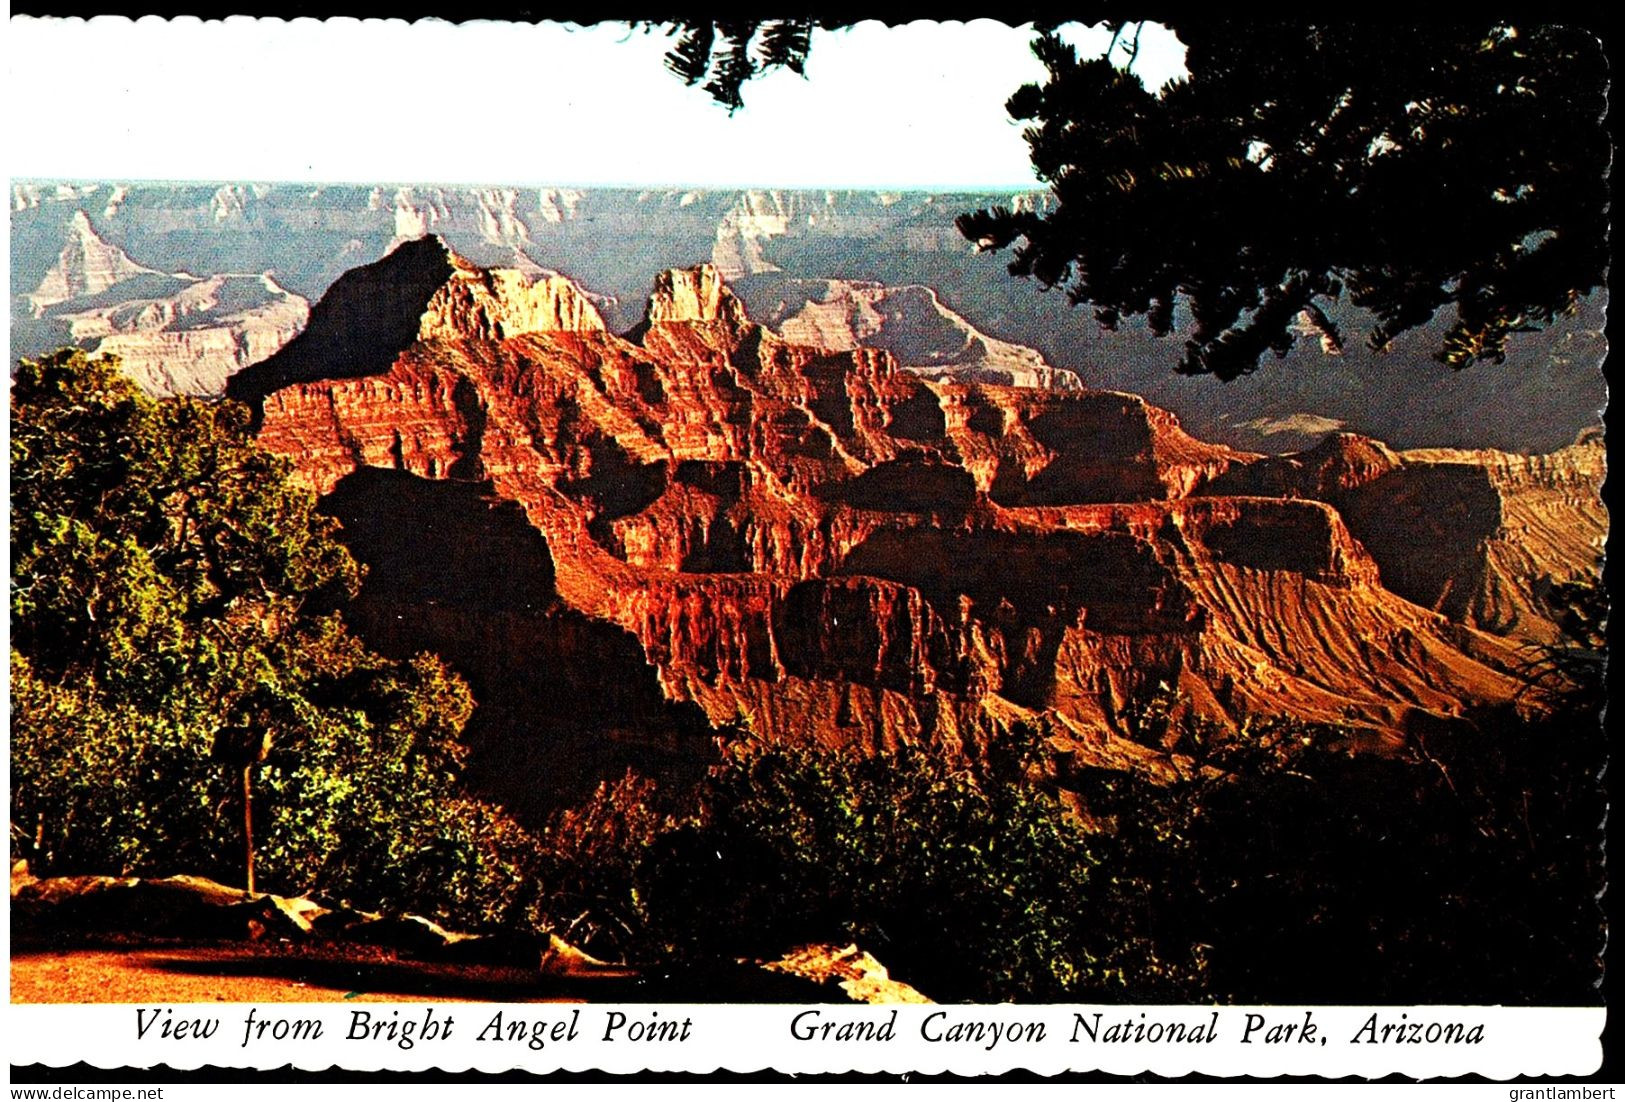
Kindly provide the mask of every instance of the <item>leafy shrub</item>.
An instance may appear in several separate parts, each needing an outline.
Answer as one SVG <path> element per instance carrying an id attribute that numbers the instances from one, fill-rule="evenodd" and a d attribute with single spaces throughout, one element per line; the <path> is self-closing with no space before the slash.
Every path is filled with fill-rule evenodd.
<path id="1" fill-rule="evenodd" d="M 1415 725 L 1405 745 L 1389 756 L 1352 752 L 1349 732 L 1283 718 L 1245 722 L 1240 732 L 1221 738 L 1196 720 L 1179 721 L 1168 736 L 1169 745 L 1197 757 L 1181 781 L 1163 786 L 1127 773 L 1079 777 L 1080 800 L 1093 818 L 1109 823 L 1145 896 L 1159 902 L 1146 914 L 1155 939 L 1205 944 L 1210 997 L 1243 1002 L 1584 1004 L 1596 1000 L 1604 932 L 1596 894 L 1602 889 L 1603 734 L 1595 711 L 1560 712 L 1532 719 L 1506 711 L 1454 726 Z"/>
<path id="2" fill-rule="evenodd" d="M 773 956 L 800 942 L 856 940 L 884 960 L 895 974 L 940 999 L 1176 998 L 1193 990 L 1201 964 L 1188 948 L 1167 953 L 1136 927 L 1135 905 L 1109 867 L 1109 840 L 1089 837 L 1055 799 L 1020 777 L 970 774 L 942 752 L 913 746 L 882 754 L 745 744 L 734 747 L 702 790 L 700 815 L 655 840 L 639 873 L 644 914 L 656 946 L 682 956 Z"/>
<path id="3" fill-rule="evenodd" d="M 637 883 L 646 857 L 656 842 L 679 822 L 672 808 L 663 808 L 659 785 L 631 771 L 615 782 L 601 782 L 592 797 L 577 806 L 557 811 L 536 838 L 535 874 L 543 888 L 529 917 L 533 925 L 555 931 L 559 936 L 597 956 L 623 959 L 647 950 L 646 913 Z"/>
<path id="4" fill-rule="evenodd" d="M 258 886 L 280 892 L 324 892 L 366 907 L 410 908 L 465 924 L 504 921 L 527 907 L 529 839 L 495 810 L 465 798 L 457 783 L 466 753 L 458 739 L 473 705 L 464 683 L 432 655 L 397 663 L 374 654 L 348 632 L 333 609 L 354 591 L 360 572 L 308 492 L 289 482 L 287 465 L 254 446 L 240 405 L 144 397 L 109 361 L 72 350 L 20 365 L 12 390 L 11 825 L 15 850 L 40 872 L 201 873 L 241 883 L 244 848 L 243 768 L 250 780 Z"/>
<path id="5" fill-rule="evenodd" d="M 189 721 L 105 701 L 83 689 L 54 684 L 37 676 L 27 660 L 13 649 L 10 662 L 11 732 L 11 822 L 13 854 L 27 858 L 36 872 L 81 873 L 122 873 L 139 869 L 214 870 L 224 849 L 215 838 L 213 807 L 230 794 L 225 777 L 209 767 L 207 734 Z"/>

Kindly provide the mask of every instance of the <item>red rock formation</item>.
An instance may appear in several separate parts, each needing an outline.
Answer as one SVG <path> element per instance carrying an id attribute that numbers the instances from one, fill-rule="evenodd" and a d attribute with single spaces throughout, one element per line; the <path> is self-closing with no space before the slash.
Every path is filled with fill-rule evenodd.
<path id="1" fill-rule="evenodd" d="M 710 727 L 699 709 L 667 700 L 638 640 L 615 624 L 587 617 L 559 600 L 547 541 L 527 520 L 521 507 L 476 483 L 422 479 L 397 471 L 367 467 L 344 478 L 322 504 L 343 523 L 346 542 L 368 571 L 368 581 L 348 612 L 355 627 L 378 649 L 400 659 L 431 649 L 463 672 L 480 703 L 465 734 L 480 751 L 471 762 L 470 780 L 520 814 L 538 816 L 558 801 L 576 802 L 590 795 L 598 782 L 632 767 L 666 776 L 697 775 L 712 752 Z"/>
<path id="2" fill-rule="evenodd" d="M 292 382 L 383 374 L 399 354 L 418 341 L 466 340 L 498 341 L 525 333 L 603 331 L 603 321 L 583 291 L 561 276 L 534 277 L 512 269 L 481 270 L 455 254 L 437 237 L 402 242 L 384 259 L 350 271 L 336 281 L 311 312 L 307 329 L 274 355 L 231 378 L 228 395 L 256 404 L 271 392 Z"/>
<path id="3" fill-rule="evenodd" d="M 658 758 L 693 761 L 705 727 L 744 723 L 762 736 L 880 745 L 921 738 L 974 752 L 1017 722 L 1037 725 L 1084 763 L 1163 770 L 1162 752 L 1126 740 L 1123 713 L 1163 683 L 1180 689 L 1189 707 L 1224 722 L 1248 713 L 1287 713 L 1367 728 L 1375 739 L 1398 737 L 1418 717 L 1452 717 L 1514 695 L 1510 648 L 1384 590 L 1375 563 L 1338 513 L 1260 459 L 1189 438 L 1171 415 L 1129 395 L 926 383 L 872 348 L 833 353 L 790 344 L 755 326 L 709 266 L 663 275 L 642 324 L 623 340 L 590 326 L 509 324 L 502 288 L 433 243 L 411 246 L 343 280 L 313 312 L 310 331 L 264 367 L 261 441 L 294 461 L 300 478 L 335 499 L 362 556 L 422 565 L 376 571 L 363 598 L 363 629 L 401 649 L 438 649 L 470 674 L 481 702 L 500 716 L 481 728 L 483 775 L 491 785 L 531 784 L 562 745 L 581 773 L 625 763 L 590 747 L 636 743 Z M 1304 487 L 1364 488 L 1393 473 L 1390 453 L 1373 446 L 1298 464 Z M 482 487 L 490 502 L 514 502 L 537 534 L 523 555 L 511 518 L 495 539 L 497 507 L 450 506 L 416 482 L 365 477 L 367 467 Z M 495 590 L 444 596 L 476 558 Z M 377 287 L 399 268 L 411 293 Z M 529 596 L 500 596 L 529 577 Z M 1231 483 L 1242 493 L 1192 497 Z"/>
<path id="4" fill-rule="evenodd" d="M 1313 498 L 1334 504 L 1380 568 L 1383 584 L 1398 594 L 1460 622 L 1523 642 L 1554 642 L 1559 633 L 1541 597 L 1550 583 L 1596 579 L 1609 524 L 1601 493 L 1606 461 L 1601 439 L 1592 439 L 1549 455 L 1525 456 L 1487 450 L 1424 449 L 1396 453 L 1378 442 L 1351 434 L 1336 434 L 1309 452 L 1270 458 L 1226 472 L 1203 489 L 1205 493 L 1258 493 Z"/>

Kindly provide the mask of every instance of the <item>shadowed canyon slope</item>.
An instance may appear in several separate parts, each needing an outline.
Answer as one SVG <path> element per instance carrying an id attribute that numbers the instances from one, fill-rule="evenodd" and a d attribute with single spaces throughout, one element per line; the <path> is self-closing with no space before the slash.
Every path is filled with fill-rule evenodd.
<path id="1" fill-rule="evenodd" d="M 1283 712 L 1362 728 L 1372 746 L 1513 698 L 1519 654 L 1504 610 L 1533 592 L 1532 575 L 1587 570 L 1589 545 L 1564 530 L 1560 503 L 1582 497 L 1601 465 L 1588 448 L 1541 459 L 1396 455 L 1378 444 L 1334 437 L 1328 457 L 1266 458 L 1193 439 L 1172 415 L 1128 394 L 928 382 L 873 347 L 833 351 L 791 343 L 754 323 L 712 266 L 663 272 L 640 324 L 618 338 L 566 282 L 477 268 L 428 237 L 338 280 L 299 339 L 229 384 L 260 410 L 260 438 L 323 495 L 370 572 L 355 618 L 365 635 L 390 652 L 437 649 L 468 675 L 483 709 L 472 735 L 481 785 L 531 810 L 625 767 L 690 770 L 707 756 L 713 731 L 743 724 L 763 737 L 878 746 L 915 738 L 974 754 L 1019 722 L 1044 731 L 1077 768 L 1170 769 L 1162 750 L 1132 741 L 1129 712 L 1164 684 L 1216 721 Z M 1489 487 L 1463 543 L 1485 552 L 1433 562 L 1438 540 L 1379 538 L 1427 518 L 1409 481 L 1442 471 Z M 1500 607 L 1486 593 L 1489 560 L 1517 591 Z M 1552 535 L 1520 544 L 1525 505 Z"/>
<path id="2" fill-rule="evenodd" d="M 1542 600 L 1554 583 L 1598 580 L 1609 520 L 1601 494 L 1606 456 L 1600 439 L 1592 438 L 1549 455 L 1527 456 L 1481 450 L 1421 449 L 1395 453 L 1378 442 L 1349 434 L 1336 434 L 1300 455 L 1272 457 L 1217 478 L 1203 492 L 1285 495 L 1323 500 L 1336 506 L 1352 532 L 1379 563 L 1385 586 L 1415 602 L 1446 613 L 1451 619 L 1522 640 L 1551 644 L 1560 636 Z"/>

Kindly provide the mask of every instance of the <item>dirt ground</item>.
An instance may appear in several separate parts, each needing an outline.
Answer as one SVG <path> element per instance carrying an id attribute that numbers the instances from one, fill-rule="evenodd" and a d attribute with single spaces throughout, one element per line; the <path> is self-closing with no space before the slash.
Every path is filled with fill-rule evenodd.
<path id="1" fill-rule="evenodd" d="M 132 946 L 14 949 L 10 964 L 10 1000 L 14 1003 L 273 1002 L 366 1001 L 370 1002 L 451 1001 L 513 1002 L 570 1001 L 582 997 L 525 969 L 434 964 L 347 949 L 233 943 L 216 945 Z"/>

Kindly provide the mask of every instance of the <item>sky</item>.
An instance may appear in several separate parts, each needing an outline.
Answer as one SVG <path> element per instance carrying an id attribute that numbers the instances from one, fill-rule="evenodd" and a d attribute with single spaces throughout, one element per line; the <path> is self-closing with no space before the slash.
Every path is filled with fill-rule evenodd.
<path id="1" fill-rule="evenodd" d="M 987 20 L 912 24 L 892 29 L 874 21 L 840 32 L 816 32 L 805 78 L 783 70 L 749 83 L 744 108 L 731 116 L 699 89 L 685 88 L 661 63 L 673 40 L 615 24 L 595 25 L 230 19 L 212 22 L 101 17 L 93 20 L 13 18 L 5 30 L 8 177 L 44 180 L 216 180 L 465 183 L 517 185 L 990 189 L 1038 188 L 1019 126 L 1002 107 L 1015 88 L 1045 76 L 1030 51 L 1031 31 Z M 1156 84 L 1182 71 L 1183 47 L 1154 24 L 1144 37 L 1136 71 Z M 1083 52 L 1100 53 L 1110 38 L 1105 30 L 1071 26 L 1062 33 Z"/>

